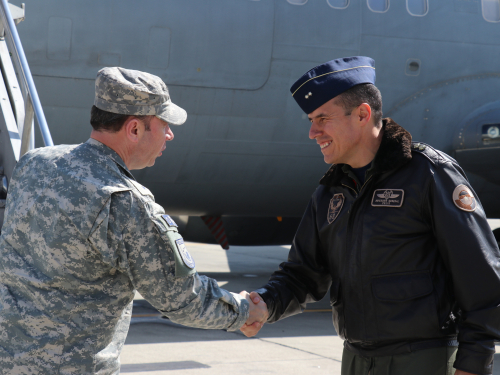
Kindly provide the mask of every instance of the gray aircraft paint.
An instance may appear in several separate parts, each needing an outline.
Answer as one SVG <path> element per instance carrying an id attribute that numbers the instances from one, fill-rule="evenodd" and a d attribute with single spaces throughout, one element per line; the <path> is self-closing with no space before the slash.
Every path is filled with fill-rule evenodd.
<path id="1" fill-rule="evenodd" d="M 231 226 L 229 216 L 252 217 L 252 228 L 264 221 L 270 228 L 280 224 L 273 217 L 300 217 L 319 179 L 327 169 L 318 146 L 308 138 L 309 123 L 287 90 L 296 79 L 313 66 L 331 59 L 354 55 L 368 55 L 376 60 L 377 84 L 383 95 L 385 112 L 412 133 L 414 140 L 428 143 L 454 156 L 464 167 L 489 216 L 500 217 L 500 201 L 497 197 L 500 181 L 500 139 L 487 139 L 482 136 L 484 124 L 500 124 L 500 25 L 495 0 L 414 0 L 402 1 L 368 0 L 104 0 L 96 1 L 58 0 L 23 0 L 26 4 L 26 19 L 18 28 L 55 143 L 80 143 L 87 139 L 90 131 L 89 114 L 93 100 L 95 74 L 101 67 L 117 65 L 150 72 L 163 78 L 169 87 L 174 102 L 188 111 L 186 125 L 174 129 L 175 137 L 153 167 L 134 172 L 139 181 L 151 189 L 159 203 L 173 215 L 226 215 L 226 228 Z M 285 229 L 290 239 L 296 220 Z M 231 244 L 236 232 L 228 229 L 228 236 Z M 245 239 L 256 234 L 246 230 Z M 274 242 L 267 237 L 258 243 Z"/>

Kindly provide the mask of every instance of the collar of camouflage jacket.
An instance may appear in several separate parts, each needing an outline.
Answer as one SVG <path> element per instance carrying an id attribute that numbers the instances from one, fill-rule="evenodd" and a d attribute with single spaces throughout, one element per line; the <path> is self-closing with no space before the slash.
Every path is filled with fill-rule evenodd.
<path id="1" fill-rule="evenodd" d="M 111 148 L 93 138 L 89 138 L 85 143 L 91 146 L 96 149 L 102 154 L 112 159 L 123 171 L 126 176 L 130 178 L 135 180 L 135 179 L 120 156 Z"/>
<path id="2" fill-rule="evenodd" d="M 398 169 L 410 161 L 412 157 L 411 152 L 411 148 L 412 138 L 410 133 L 390 118 L 385 118 L 383 121 L 383 134 L 381 143 L 373 161 L 373 165 L 369 171 L 370 175 L 386 173 Z M 334 186 L 339 184 L 341 179 L 346 175 L 342 168 L 345 164 L 333 164 L 320 181 L 321 185 Z"/>

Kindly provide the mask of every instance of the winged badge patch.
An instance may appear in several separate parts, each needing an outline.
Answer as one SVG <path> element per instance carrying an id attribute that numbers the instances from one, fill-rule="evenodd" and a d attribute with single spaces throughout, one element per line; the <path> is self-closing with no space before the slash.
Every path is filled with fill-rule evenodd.
<path id="1" fill-rule="evenodd" d="M 371 204 L 374 207 L 401 207 L 403 203 L 404 195 L 404 190 L 400 189 L 377 189 L 374 193 Z"/>
<path id="2" fill-rule="evenodd" d="M 345 198 L 343 194 L 339 193 L 334 195 L 330 201 L 329 206 L 327 218 L 329 224 L 333 223 L 335 221 L 342 209 Z"/>

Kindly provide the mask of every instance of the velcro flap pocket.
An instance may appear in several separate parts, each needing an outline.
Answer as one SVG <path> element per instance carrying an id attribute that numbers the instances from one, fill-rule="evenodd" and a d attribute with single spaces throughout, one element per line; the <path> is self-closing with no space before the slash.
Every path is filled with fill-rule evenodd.
<path id="1" fill-rule="evenodd" d="M 372 290 L 375 297 L 376 298 L 382 301 L 406 301 L 429 295 L 433 290 L 433 285 L 431 277 L 428 271 L 420 271 L 418 272 L 393 274 L 377 276 L 372 277 Z"/>

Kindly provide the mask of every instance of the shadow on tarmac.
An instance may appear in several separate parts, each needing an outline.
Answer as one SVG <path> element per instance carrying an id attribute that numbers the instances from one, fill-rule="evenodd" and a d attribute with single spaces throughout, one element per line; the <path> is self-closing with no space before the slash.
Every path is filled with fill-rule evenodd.
<path id="1" fill-rule="evenodd" d="M 183 326 L 175 323 L 163 317 L 145 300 L 139 300 L 134 302 L 134 307 L 130 332 L 135 334 L 129 334 L 127 338 L 127 344 L 156 343 L 200 341 L 227 340 L 235 340 L 248 339 L 240 332 L 228 332 L 221 330 L 208 330 Z M 256 338 L 319 336 L 328 336 L 337 335 L 333 326 L 331 318 L 331 312 L 324 312 L 306 312 L 288 318 L 272 324 L 266 324 L 256 336 Z"/>

